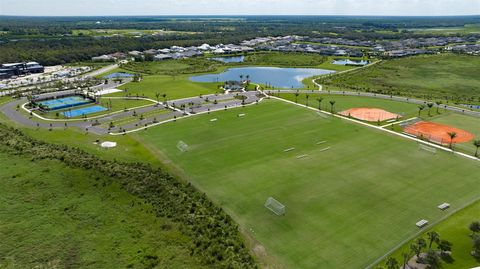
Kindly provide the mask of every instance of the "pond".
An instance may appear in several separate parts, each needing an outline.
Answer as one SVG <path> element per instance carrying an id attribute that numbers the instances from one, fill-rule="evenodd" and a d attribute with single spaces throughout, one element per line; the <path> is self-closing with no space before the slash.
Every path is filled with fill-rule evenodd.
<path id="1" fill-rule="evenodd" d="M 233 80 L 240 80 L 242 75 L 244 79 L 248 79 L 254 83 L 265 84 L 280 88 L 302 88 L 303 86 L 302 82 L 305 78 L 332 73 L 335 71 L 321 69 L 301 68 L 288 68 L 266 67 L 245 67 L 241 68 L 231 68 L 220 74 L 209 74 L 190 77 L 190 80 L 196 82 L 223 82 Z"/>
<path id="2" fill-rule="evenodd" d="M 134 75 L 132 74 L 121 72 L 115 72 L 117 73 L 112 73 L 108 75 L 104 76 L 104 78 L 109 79 L 114 79 L 127 78 L 134 77 Z"/>
<path id="3" fill-rule="evenodd" d="M 228 56 L 226 57 L 219 57 L 209 58 L 212 60 L 219 61 L 225 63 L 237 63 L 244 62 L 245 56 Z"/>
<path id="4" fill-rule="evenodd" d="M 354 61 L 349 59 L 342 59 L 338 60 L 335 60 L 331 63 L 337 65 L 342 65 L 359 66 L 364 66 L 368 64 L 369 62 L 365 60 L 358 61 Z"/>

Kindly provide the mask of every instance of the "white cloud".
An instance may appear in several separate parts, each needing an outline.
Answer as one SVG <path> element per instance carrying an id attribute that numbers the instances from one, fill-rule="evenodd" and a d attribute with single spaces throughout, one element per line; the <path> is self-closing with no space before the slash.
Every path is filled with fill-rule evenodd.
<path id="1" fill-rule="evenodd" d="M 0 0 L 0 14 L 5 15 L 130 15 L 256 15 L 431 15 L 480 15 L 480 0 L 243 0 L 115 0 L 79 0 L 75 1 L 59 0 L 24 0 L 18 1 Z"/>

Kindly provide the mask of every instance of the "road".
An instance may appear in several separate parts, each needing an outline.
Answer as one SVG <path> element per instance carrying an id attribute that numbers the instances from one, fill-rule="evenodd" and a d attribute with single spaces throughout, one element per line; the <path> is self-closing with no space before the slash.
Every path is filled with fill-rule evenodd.
<path id="1" fill-rule="evenodd" d="M 90 77 L 94 77 L 103 73 L 109 72 L 119 67 L 118 64 L 114 64 L 107 66 L 93 71 L 84 75 L 83 77 L 86 78 Z"/>

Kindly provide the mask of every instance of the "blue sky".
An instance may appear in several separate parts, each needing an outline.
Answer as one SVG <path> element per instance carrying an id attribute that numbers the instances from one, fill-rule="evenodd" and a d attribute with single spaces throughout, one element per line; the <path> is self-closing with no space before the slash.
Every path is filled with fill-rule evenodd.
<path id="1" fill-rule="evenodd" d="M 427 15 L 431 16 L 446 15 L 480 15 L 480 0 L 0 0 L 0 15 L 24 15 L 43 16 L 62 15 L 73 16 L 78 15 L 82 16 L 97 15 Z"/>

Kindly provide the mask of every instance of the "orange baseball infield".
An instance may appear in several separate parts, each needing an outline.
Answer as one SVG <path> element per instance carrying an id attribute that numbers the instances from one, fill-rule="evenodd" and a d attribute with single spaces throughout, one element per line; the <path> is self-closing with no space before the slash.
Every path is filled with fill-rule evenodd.
<path id="1" fill-rule="evenodd" d="M 357 119 L 373 122 L 374 121 L 382 121 L 399 118 L 401 117 L 400 115 L 386 111 L 382 109 L 374 108 L 353 108 L 340 112 L 339 114 L 346 116 L 350 116 Z"/>
<path id="2" fill-rule="evenodd" d="M 443 144 L 448 144 L 452 141 L 448 133 L 455 132 L 457 136 L 453 139 L 453 143 L 463 143 L 471 141 L 475 136 L 467 131 L 446 125 L 430 122 L 421 121 L 409 126 L 404 129 L 405 132 L 419 137 L 423 137 L 435 142 Z"/>

